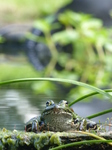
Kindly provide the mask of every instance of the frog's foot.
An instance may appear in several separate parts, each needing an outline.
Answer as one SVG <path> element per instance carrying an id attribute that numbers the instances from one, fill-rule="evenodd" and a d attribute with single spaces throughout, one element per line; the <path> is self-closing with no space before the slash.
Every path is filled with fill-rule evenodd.
<path id="1" fill-rule="evenodd" d="M 39 131 L 39 125 L 38 121 L 34 120 L 33 119 L 32 125 L 32 129 L 30 130 L 36 133 L 40 132 Z"/>
<path id="2" fill-rule="evenodd" d="M 29 126 L 26 127 L 25 125 L 25 132 L 31 132 L 31 127 Z M 27 127 L 28 127 L 28 128 L 27 129 Z"/>
<path id="3" fill-rule="evenodd" d="M 79 124 L 79 130 L 83 131 L 90 130 L 96 130 L 97 129 L 97 125 L 96 122 L 90 120 L 85 118 L 78 118 L 74 120 L 74 124 Z"/>
<path id="4" fill-rule="evenodd" d="M 87 130 L 90 130 L 88 129 L 92 130 L 96 130 L 97 129 L 97 125 L 96 122 L 88 120 L 87 121 Z"/>

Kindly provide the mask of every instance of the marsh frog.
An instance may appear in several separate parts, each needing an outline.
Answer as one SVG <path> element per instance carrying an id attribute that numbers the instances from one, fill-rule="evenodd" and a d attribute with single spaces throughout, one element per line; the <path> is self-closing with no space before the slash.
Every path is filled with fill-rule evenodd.
<path id="1" fill-rule="evenodd" d="M 25 128 L 27 132 L 34 131 L 32 132 L 48 131 L 52 131 L 56 132 L 58 131 L 60 132 L 65 131 L 82 130 L 84 131 L 90 129 L 97 129 L 97 124 L 94 122 L 85 118 L 78 116 L 73 110 L 73 109 L 68 106 L 68 102 L 64 100 L 62 100 L 57 104 L 56 104 L 51 100 L 50 100 L 46 102 L 46 106 L 44 110 L 39 117 L 35 117 L 29 120 L 26 124 Z"/>

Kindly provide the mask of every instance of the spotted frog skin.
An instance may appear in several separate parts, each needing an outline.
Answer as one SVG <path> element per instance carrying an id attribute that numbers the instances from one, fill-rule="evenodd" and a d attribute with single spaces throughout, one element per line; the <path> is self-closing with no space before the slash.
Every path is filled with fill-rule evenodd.
<path id="1" fill-rule="evenodd" d="M 67 131 L 71 131 L 78 130 L 85 131 L 89 129 L 90 131 L 91 129 L 96 130 L 97 128 L 97 124 L 94 122 L 88 119 L 78 116 L 73 110 L 73 109 L 68 106 L 68 102 L 64 100 L 62 100 L 57 104 L 56 104 L 51 100 L 50 100 L 46 102 L 46 107 L 44 111 L 43 111 L 39 117 L 35 117 L 31 119 L 27 122 L 25 126 L 25 130 L 28 132 L 35 132 L 35 133 L 43 131 L 53 131 L 55 132 L 60 131 L 58 132 Z"/>

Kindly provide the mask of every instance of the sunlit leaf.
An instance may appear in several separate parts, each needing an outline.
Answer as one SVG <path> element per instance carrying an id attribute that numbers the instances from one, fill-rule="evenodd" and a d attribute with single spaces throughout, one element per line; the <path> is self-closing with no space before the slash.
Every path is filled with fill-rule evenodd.
<path id="1" fill-rule="evenodd" d="M 85 30 L 88 29 L 97 29 L 101 28 L 103 24 L 101 20 L 99 19 L 91 18 L 93 19 L 90 19 L 86 21 L 81 24 L 81 28 Z"/>
<path id="2" fill-rule="evenodd" d="M 54 42 L 58 42 L 65 45 L 70 43 L 73 42 L 79 38 L 79 33 L 78 35 L 77 31 L 73 30 L 63 30 L 65 31 L 61 31 L 54 34 L 53 35 L 52 37 Z"/>
<path id="3" fill-rule="evenodd" d="M 44 32 L 50 32 L 51 26 L 49 22 L 43 19 L 39 19 L 41 20 L 37 20 L 34 24 L 34 27 Z"/>
<path id="4" fill-rule="evenodd" d="M 112 52 L 112 42 L 109 42 L 105 44 L 106 51 L 107 50 L 109 50 L 107 51 Z"/>

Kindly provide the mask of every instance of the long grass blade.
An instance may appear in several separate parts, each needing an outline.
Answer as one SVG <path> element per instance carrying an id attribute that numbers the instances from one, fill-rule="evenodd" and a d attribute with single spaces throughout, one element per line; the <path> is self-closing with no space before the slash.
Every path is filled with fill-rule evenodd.
<path id="1" fill-rule="evenodd" d="M 89 141 L 85 140 L 83 141 L 75 142 L 71 143 L 58 146 L 54 148 L 48 149 L 51 150 L 57 150 L 65 148 L 70 147 L 76 146 L 84 144 L 84 145 L 89 144 L 87 145 L 94 144 L 103 143 L 107 143 L 112 142 L 112 140 L 87 140 Z"/>
<path id="2" fill-rule="evenodd" d="M 9 84 L 20 82 L 24 82 L 35 81 L 46 81 L 61 82 L 68 83 L 76 85 L 85 87 L 86 88 L 90 89 L 103 95 L 107 97 L 112 99 L 112 96 L 104 91 L 100 89 L 85 83 L 80 82 L 72 80 L 67 79 L 55 78 L 23 78 L 21 79 L 17 79 L 1 82 L 0 81 L 0 85 Z"/>
<path id="3" fill-rule="evenodd" d="M 91 97 L 91 96 L 99 94 L 99 92 L 92 92 L 90 93 L 80 97 L 77 99 L 76 99 L 69 104 L 69 106 L 71 106 L 76 103 L 85 99 L 86 98 Z M 112 92 L 112 89 L 106 89 L 108 90 L 103 90 L 106 92 Z"/>
<path id="4" fill-rule="evenodd" d="M 86 117 L 86 118 L 91 119 L 105 114 L 112 112 L 112 108 L 110 109 L 108 109 L 97 113 Z"/>

